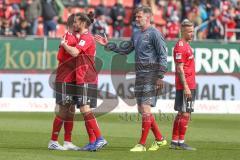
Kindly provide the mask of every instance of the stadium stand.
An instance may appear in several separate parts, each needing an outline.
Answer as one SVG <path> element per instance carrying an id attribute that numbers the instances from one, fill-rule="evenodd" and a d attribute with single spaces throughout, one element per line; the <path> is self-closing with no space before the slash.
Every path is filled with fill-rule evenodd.
<path id="1" fill-rule="evenodd" d="M 172 23 L 172 21 L 179 24 L 179 22 L 185 18 L 192 20 L 195 24 L 195 26 L 199 26 L 197 32 L 195 39 L 205 39 L 208 37 L 209 25 L 214 25 L 210 22 L 216 20 L 214 19 L 219 19 L 225 31 L 231 30 L 231 32 L 224 32 L 224 34 L 217 39 L 225 39 L 233 41 L 240 39 L 240 33 L 238 33 L 240 26 L 240 0 L 223 1 L 223 0 L 210 1 L 202 0 L 187 0 L 183 1 L 177 0 L 156 0 L 156 3 L 151 3 L 152 7 L 154 11 L 153 21 L 155 25 L 164 35 L 168 36 L 167 34 L 169 33 L 167 25 Z M 103 3 L 107 9 L 106 21 L 108 25 L 109 37 L 112 37 L 113 32 L 112 21 L 108 14 L 109 14 L 110 10 L 114 5 L 117 1 L 111 0 L 62 0 L 61 3 L 65 6 L 63 10 L 59 15 L 57 29 L 57 37 L 61 33 L 63 33 L 64 27 L 68 16 L 73 13 L 94 11 L 96 7 Z M 24 10 L 21 3 L 33 1 L 31 0 L 0 0 L 0 19 L 3 23 L 6 19 L 13 29 L 15 25 L 16 18 L 20 18 L 24 19 Z M 136 7 L 133 0 L 122 0 L 122 4 L 125 9 L 124 23 L 123 32 L 123 36 L 127 37 L 131 36 L 133 13 L 134 8 Z M 39 25 L 38 26 L 37 36 L 43 36 L 43 21 L 41 17 L 39 17 L 38 20 Z M 221 14 L 217 16 L 219 17 L 214 16 L 213 11 L 218 5 Z M 147 4 L 151 4 L 146 0 L 142 0 L 142 3 Z M 0 31 L 0 37 L 5 35 Z M 4 29 L 1 22 L 1 31 Z M 181 6 L 187 6 L 183 8 Z M 177 36 L 172 38 L 178 38 Z M 194 17 L 198 17 L 197 19 Z"/>

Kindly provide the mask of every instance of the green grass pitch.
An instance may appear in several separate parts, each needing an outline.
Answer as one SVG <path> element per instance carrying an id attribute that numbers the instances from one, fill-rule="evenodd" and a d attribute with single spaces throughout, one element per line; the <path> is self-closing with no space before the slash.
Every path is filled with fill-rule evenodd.
<path id="1" fill-rule="evenodd" d="M 50 137 L 50 135 L 54 113 L 21 113 L 17 112 L 13 113 L 4 112 L 0 112 L 0 160 L 240 160 L 240 115 L 205 115 L 193 114 L 186 136 L 186 141 L 190 145 L 197 148 L 197 151 L 169 150 L 168 146 L 162 148 L 158 151 L 154 152 L 134 153 L 129 152 L 129 149 L 135 145 L 138 141 L 140 136 L 141 124 L 137 119 L 135 115 L 131 120 L 125 118 L 122 114 L 108 114 L 98 117 L 98 121 L 104 136 L 108 141 L 109 145 L 101 151 L 95 152 L 67 151 L 51 151 L 46 148 Z M 86 144 L 88 140 L 83 121 L 76 121 L 73 132 L 73 142 L 81 147 Z M 159 118 L 159 114 L 156 118 L 162 132 L 166 137 L 169 143 L 171 137 L 172 119 L 171 115 Z M 154 139 L 152 133 L 150 133 L 148 139 L 147 144 L 148 148 Z M 59 140 L 62 144 L 62 131 Z"/>

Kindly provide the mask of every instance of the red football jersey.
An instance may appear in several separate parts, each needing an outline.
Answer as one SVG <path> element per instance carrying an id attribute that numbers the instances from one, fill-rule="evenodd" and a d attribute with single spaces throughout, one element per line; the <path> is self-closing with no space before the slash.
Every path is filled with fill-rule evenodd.
<path id="1" fill-rule="evenodd" d="M 183 67 L 186 80 L 186 81 L 188 85 L 189 89 L 196 89 L 195 72 L 195 67 L 194 56 L 192 50 L 192 49 L 189 44 L 182 40 L 179 40 L 176 44 L 174 48 L 174 59 L 175 63 L 184 63 L 184 67 Z M 184 88 L 180 80 L 179 76 L 176 71 L 175 75 L 175 79 L 176 89 L 184 89 Z"/>
<path id="2" fill-rule="evenodd" d="M 95 65 L 96 46 L 94 38 L 90 33 L 85 33 L 81 35 L 77 45 L 76 46 L 77 49 L 79 49 L 80 53 L 77 57 L 76 63 L 77 67 L 76 72 L 76 80 L 77 84 L 89 83 L 92 84 L 97 84 L 97 73 Z"/>
<path id="3" fill-rule="evenodd" d="M 68 53 L 65 51 L 64 47 L 60 46 L 59 45 L 59 49 L 58 53 L 57 58 L 59 61 L 61 63 L 69 59 L 70 58 L 72 58 L 72 56 Z M 75 35 L 75 34 L 68 32 L 66 33 L 64 34 L 66 35 L 64 35 L 68 45 L 74 47 L 75 47 L 78 41 Z"/>
<path id="4" fill-rule="evenodd" d="M 58 68 L 57 69 L 56 78 L 56 82 L 75 82 L 76 80 L 76 75 L 75 71 L 76 63 L 76 58 L 72 57 L 70 54 L 65 51 L 64 47 L 60 46 L 59 49 L 58 53 L 57 58 L 59 62 Z M 76 37 L 73 33 L 68 32 L 64 35 L 68 45 L 74 47 L 75 47 L 78 41 Z"/>

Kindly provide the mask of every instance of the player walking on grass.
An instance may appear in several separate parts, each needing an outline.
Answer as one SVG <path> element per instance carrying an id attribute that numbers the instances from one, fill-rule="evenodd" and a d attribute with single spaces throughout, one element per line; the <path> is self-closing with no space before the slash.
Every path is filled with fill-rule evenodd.
<path id="1" fill-rule="evenodd" d="M 51 139 L 48 145 L 48 148 L 54 150 L 79 150 L 80 148 L 76 146 L 71 142 L 73 126 L 73 122 L 75 111 L 75 103 L 72 103 L 71 99 L 73 94 L 71 92 L 73 91 L 73 87 L 75 83 L 75 75 L 74 68 L 75 58 L 68 53 L 66 51 L 61 45 L 59 48 L 57 59 L 58 58 L 59 63 L 56 74 L 56 79 L 55 83 L 56 91 L 56 103 L 58 106 L 59 110 L 56 114 L 55 118 L 53 122 L 52 134 Z M 64 36 L 70 46 L 76 46 L 76 45 L 78 41 L 74 33 L 73 28 L 74 18 L 74 14 L 73 14 L 68 18 L 67 23 L 68 31 Z M 61 129 L 64 124 L 64 142 L 63 146 L 58 143 L 58 136 Z M 63 93 L 67 91 L 66 95 Z M 68 99 L 67 101 L 65 100 Z"/>
<path id="2" fill-rule="evenodd" d="M 181 33 L 182 37 L 176 44 L 174 50 L 174 59 L 176 67 L 175 79 L 176 91 L 176 95 L 174 108 L 178 113 L 174 121 L 172 135 L 172 139 L 170 149 L 176 149 L 178 148 L 186 150 L 197 150 L 191 147 L 184 143 L 184 139 L 188 125 L 189 120 L 191 112 L 193 112 L 193 106 L 195 99 L 195 91 L 196 87 L 195 76 L 195 67 L 194 56 L 191 48 L 189 44 L 193 37 L 194 30 L 193 23 L 186 19 L 182 22 L 181 27 Z"/>
<path id="3" fill-rule="evenodd" d="M 136 22 L 140 30 L 134 33 L 129 44 L 122 48 L 108 42 L 107 38 L 99 35 L 95 35 L 95 40 L 106 47 L 106 49 L 122 54 L 130 54 L 135 48 L 135 69 L 136 73 L 135 88 L 135 96 L 137 101 L 138 109 L 142 116 L 142 132 L 141 137 L 139 143 L 129 151 L 136 152 L 146 151 L 145 145 L 149 131 L 152 130 L 155 137 L 155 140 L 151 147 L 147 150 L 152 151 L 156 151 L 162 146 L 166 145 L 167 141 L 163 137 L 159 129 L 154 117 L 151 112 L 151 107 L 155 107 L 157 99 L 157 94 L 158 90 L 163 88 L 163 80 L 164 74 L 167 70 L 167 51 L 165 42 L 160 32 L 155 28 L 151 24 L 152 13 L 151 8 L 144 6 L 135 9 L 136 18 Z"/>
<path id="4" fill-rule="evenodd" d="M 94 15 L 91 13 L 87 15 L 83 13 L 79 13 L 75 15 L 74 24 L 74 30 L 80 34 L 80 38 L 76 46 L 69 45 L 67 40 L 63 39 L 61 43 L 65 50 L 74 57 L 76 57 L 76 68 L 74 69 L 76 72 L 77 96 L 77 106 L 80 110 L 83 115 L 85 122 L 86 129 L 89 137 L 89 143 L 80 150 L 86 151 L 95 151 L 100 149 L 107 145 L 107 141 L 102 137 L 100 130 L 93 112 L 92 112 L 91 108 L 95 108 L 97 104 L 97 87 L 98 77 L 97 72 L 95 66 L 95 62 L 96 46 L 94 38 L 89 32 L 89 27 L 94 20 Z"/>

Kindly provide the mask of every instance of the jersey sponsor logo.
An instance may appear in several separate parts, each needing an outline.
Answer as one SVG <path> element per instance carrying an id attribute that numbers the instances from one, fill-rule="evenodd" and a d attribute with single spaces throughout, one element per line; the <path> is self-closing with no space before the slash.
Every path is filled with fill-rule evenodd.
<path id="1" fill-rule="evenodd" d="M 84 46 L 86 42 L 87 41 L 81 40 L 80 40 L 79 44 L 80 46 Z"/>
<path id="2" fill-rule="evenodd" d="M 180 53 L 176 53 L 176 59 L 178 60 L 182 59 L 182 54 Z"/>
<path id="3" fill-rule="evenodd" d="M 194 57 L 192 54 L 191 57 L 190 55 L 188 59 L 193 59 Z"/>
<path id="4" fill-rule="evenodd" d="M 183 46 L 183 42 L 181 41 L 179 41 L 179 46 Z"/>

